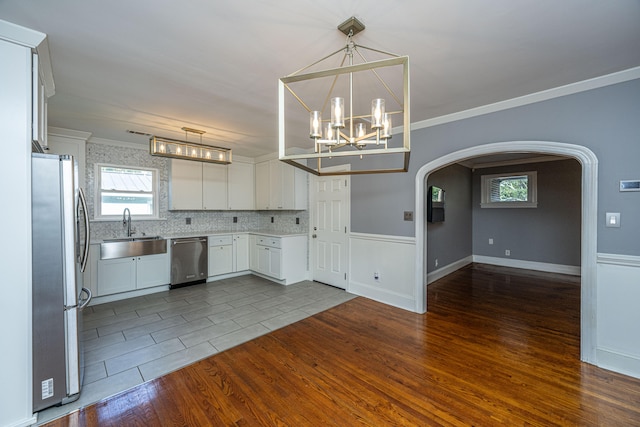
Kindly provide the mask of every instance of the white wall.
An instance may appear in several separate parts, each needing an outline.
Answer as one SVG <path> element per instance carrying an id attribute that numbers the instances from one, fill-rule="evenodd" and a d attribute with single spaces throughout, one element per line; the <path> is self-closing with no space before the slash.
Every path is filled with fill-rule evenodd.
<path id="1" fill-rule="evenodd" d="M 2 297 L 0 301 L 0 336 L 5 347 L 0 358 L 0 426 L 28 425 L 32 421 L 31 368 L 31 190 L 30 186 L 31 156 L 30 130 L 31 115 L 30 88 L 31 52 L 29 48 L 0 40 L 0 91 L 2 95 L 0 103 L 0 136 L 5 154 L 0 157 L 0 178 L 3 184 L 3 207 L 0 211 L 0 219 L 5 226 L 3 232 L 4 245 L 0 245 L 0 270 L 2 274 Z"/>

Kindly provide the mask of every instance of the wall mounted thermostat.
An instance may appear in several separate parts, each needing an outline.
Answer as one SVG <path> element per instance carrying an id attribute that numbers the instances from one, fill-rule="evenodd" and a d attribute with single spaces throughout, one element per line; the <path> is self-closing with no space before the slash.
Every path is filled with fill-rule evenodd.
<path id="1" fill-rule="evenodd" d="M 637 191 L 635 192 L 640 191 L 640 180 L 621 180 L 620 183 L 620 192 Z"/>

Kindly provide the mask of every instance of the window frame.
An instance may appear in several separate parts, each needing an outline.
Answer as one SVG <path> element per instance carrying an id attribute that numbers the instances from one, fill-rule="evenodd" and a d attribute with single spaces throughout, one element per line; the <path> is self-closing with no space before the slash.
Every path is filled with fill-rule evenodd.
<path id="1" fill-rule="evenodd" d="M 481 208 L 537 208 L 538 203 L 537 188 L 537 171 L 528 171 L 524 172 L 512 172 L 496 174 L 484 175 L 481 176 Z M 491 201 L 491 182 L 497 178 L 504 179 L 519 177 L 522 176 L 527 176 L 527 201 Z"/>
<path id="2" fill-rule="evenodd" d="M 126 169 L 151 172 L 152 176 L 152 189 L 150 193 L 143 194 L 151 194 L 153 201 L 153 214 L 149 215 L 137 214 L 131 213 L 131 217 L 140 220 L 149 220 L 160 219 L 159 212 L 159 170 L 156 168 L 152 168 L 136 166 L 122 165 L 103 163 L 96 163 L 95 166 L 94 217 L 95 220 L 122 220 L 122 214 L 114 215 L 102 215 L 102 192 L 101 185 L 102 177 L 101 172 L 103 167 Z M 103 190 L 107 192 L 112 190 Z"/>

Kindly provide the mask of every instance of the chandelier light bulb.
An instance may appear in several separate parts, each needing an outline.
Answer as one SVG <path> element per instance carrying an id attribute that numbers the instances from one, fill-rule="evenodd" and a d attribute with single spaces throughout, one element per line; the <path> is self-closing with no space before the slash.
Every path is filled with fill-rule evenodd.
<path id="1" fill-rule="evenodd" d="M 392 121 L 391 117 L 389 113 L 385 113 L 383 117 L 383 125 L 381 133 L 381 138 L 388 139 L 392 138 Z"/>
<path id="2" fill-rule="evenodd" d="M 379 129 L 383 127 L 383 118 L 385 114 L 385 100 L 380 98 L 372 100 L 371 107 L 371 117 L 372 129 Z"/>
<path id="3" fill-rule="evenodd" d="M 311 111 L 310 116 L 310 138 L 320 138 L 322 131 L 321 127 L 322 119 L 320 111 Z"/>
<path id="4" fill-rule="evenodd" d="M 335 97 L 331 99 L 331 125 L 335 128 L 345 128 L 344 111 L 344 98 L 340 97 Z"/>
<path id="5" fill-rule="evenodd" d="M 366 134 L 366 127 L 364 123 L 358 123 L 356 129 L 356 137 L 359 138 L 363 138 Z"/>

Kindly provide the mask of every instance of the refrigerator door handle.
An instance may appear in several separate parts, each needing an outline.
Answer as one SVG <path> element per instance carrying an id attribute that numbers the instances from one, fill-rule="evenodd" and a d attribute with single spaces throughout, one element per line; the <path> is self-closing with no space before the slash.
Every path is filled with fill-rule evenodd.
<path id="1" fill-rule="evenodd" d="M 81 300 L 81 302 L 78 307 L 79 310 L 83 310 L 90 302 L 92 298 L 92 293 L 90 289 L 84 287 L 83 286 L 81 294 L 83 292 L 87 294 L 87 298 L 85 300 Z"/>
<path id="2" fill-rule="evenodd" d="M 79 201 L 82 206 L 82 210 L 84 218 L 85 228 L 85 234 L 84 250 L 80 261 L 81 267 L 81 272 L 85 271 L 88 260 L 89 255 L 90 239 L 90 226 L 86 200 L 82 188 L 79 188 Z M 89 298 L 91 298 L 91 294 Z"/>

